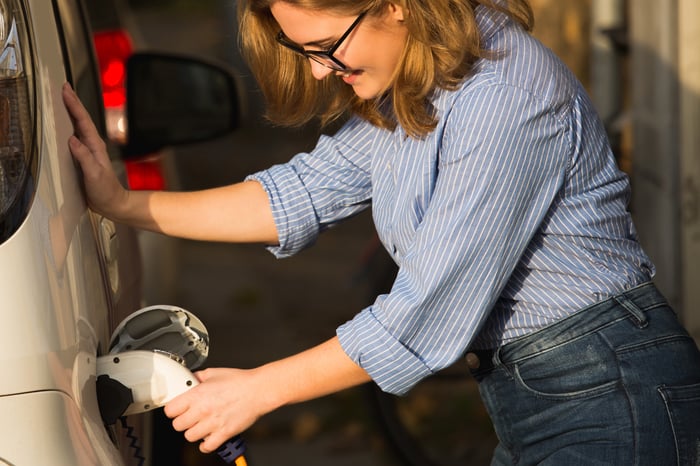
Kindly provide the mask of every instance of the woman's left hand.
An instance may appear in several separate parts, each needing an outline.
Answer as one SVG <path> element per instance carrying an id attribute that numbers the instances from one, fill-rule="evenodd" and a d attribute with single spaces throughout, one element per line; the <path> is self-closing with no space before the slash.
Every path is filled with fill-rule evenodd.
<path id="1" fill-rule="evenodd" d="M 265 394 L 270 392 L 259 386 L 255 370 L 245 370 L 226 368 L 218 368 L 201 371 L 195 374 L 201 383 L 166 404 L 164 411 L 167 416 L 173 419 L 172 423 L 175 430 L 183 432 L 186 439 L 191 442 L 203 440 L 199 447 L 202 452 L 209 453 L 214 451 L 225 442 L 250 426 L 261 416 L 271 410 L 264 407 Z"/>
<path id="2" fill-rule="evenodd" d="M 341 347 L 337 336 L 320 345 L 292 356 L 251 369 L 245 370 L 225 368 L 209 369 L 195 373 L 201 383 L 168 403 L 165 407 L 165 414 L 173 420 L 173 427 L 178 431 L 184 432 L 185 438 L 191 442 L 203 441 L 199 447 L 202 452 L 209 453 L 214 451 L 225 442 L 249 427 L 260 417 L 284 405 L 310 400 L 370 381 L 369 375 L 349 358 Z"/>

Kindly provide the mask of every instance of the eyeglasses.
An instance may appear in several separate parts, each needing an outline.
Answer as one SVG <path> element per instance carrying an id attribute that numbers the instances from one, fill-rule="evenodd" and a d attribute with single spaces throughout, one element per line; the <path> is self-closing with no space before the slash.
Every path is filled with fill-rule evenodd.
<path id="1" fill-rule="evenodd" d="M 301 55 L 335 71 L 345 71 L 350 68 L 333 56 L 333 54 L 358 25 L 368 11 L 363 11 L 356 19 L 339 39 L 325 51 L 319 50 L 307 50 L 287 38 L 282 30 L 277 34 L 276 39 L 283 46 Z"/>

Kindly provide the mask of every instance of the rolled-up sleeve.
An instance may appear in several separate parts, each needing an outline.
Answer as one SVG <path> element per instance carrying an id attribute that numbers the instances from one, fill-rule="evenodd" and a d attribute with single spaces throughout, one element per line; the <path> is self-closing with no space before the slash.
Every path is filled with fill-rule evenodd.
<path id="1" fill-rule="evenodd" d="M 394 331 L 386 327 L 373 312 L 378 306 L 374 306 L 366 309 L 358 314 L 351 320 L 338 328 L 337 333 L 343 349 L 349 357 L 365 370 L 382 389 L 388 392 L 400 394 L 405 393 L 408 389 L 433 372 L 419 354 L 412 352 L 410 348 L 402 342 Z"/>
<path id="2" fill-rule="evenodd" d="M 279 244 L 268 249 L 279 258 L 291 256 L 315 242 L 320 232 L 347 218 L 360 212 L 370 205 L 372 193 L 370 174 L 372 146 L 381 131 L 357 119 L 352 119 L 333 136 L 321 136 L 313 152 L 296 154 L 288 163 L 273 166 L 266 170 L 251 175 L 246 179 L 259 181 L 268 196 L 278 234 Z"/>
<path id="3" fill-rule="evenodd" d="M 276 165 L 264 171 L 251 175 L 246 179 L 259 181 L 268 196 L 280 244 L 267 248 L 278 258 L 291 256 L 309 245 L 314 243 L 320 231 L 320 221 L 312 204 L 310 194 L 305 190 L 301 180 L 292 167 L 285 165 Z"/>

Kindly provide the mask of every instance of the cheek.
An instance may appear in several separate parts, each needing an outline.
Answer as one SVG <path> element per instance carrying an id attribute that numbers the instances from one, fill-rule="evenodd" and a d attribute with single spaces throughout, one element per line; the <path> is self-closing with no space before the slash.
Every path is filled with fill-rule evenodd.
<path id="1" fill-rule="evenodd" d="M 395 36 L 391 37 L 382 36 L 373 40 L 367 41 L 363 48 L 365 61 L 368 66 L 374 68 L 382 74 L 392 74 L 403 56 L 404 42 L 397 39 Z"/>

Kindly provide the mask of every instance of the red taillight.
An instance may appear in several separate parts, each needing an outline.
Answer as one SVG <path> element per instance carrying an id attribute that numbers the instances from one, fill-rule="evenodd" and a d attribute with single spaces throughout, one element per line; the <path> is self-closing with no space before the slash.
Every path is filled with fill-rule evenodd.
<path id="1" fill-rule="evenodd" d="M 129 188 L 133 190 L 164 190 L 166 187 L 163 171 L 159 157 L 155 156 L 134 160 L 129 160 L 125 162 Z"/>
<path id="2" fill-rule="evenodd" d="M 106 125 L 109 138 L 122 144 L 126 143 L 126 125 L 124 111 L 126 103 L 126 63 L 133 52 L 133 45 L 127 32 L 122 30 L 110 30 L 94 33 L 94 40 L 102 84 L 104 105 L 106 110 Z M 158 156 L 154 156 L 125 161 L 127 180 L 130 190 L 164 190 L 166 185 L 160 160 Z"/>
<path id="3" fill-rule="evenodd" d="M 35 126 L 36 118 L 35 107 L 37 98 L 34 92 L 35 81 L 31 51 L 31 42 L 21 2 L 1 0 L 0 5 L 0 245 L 16 232 L 28 214 L 37 185 L 36 141 Z"/>
<path id="4" fill-rule="evenodd" d="M 126 92 L 125 88 L 126 72 L 126 61 L 133 52 L 133 46 L 129 36 L 124 30 L 113 30 L 94 33 L 94 39 L 103 89 L 104 104 L 106 108 L 119 108 L 124 106 L 126 101 Z"/>

